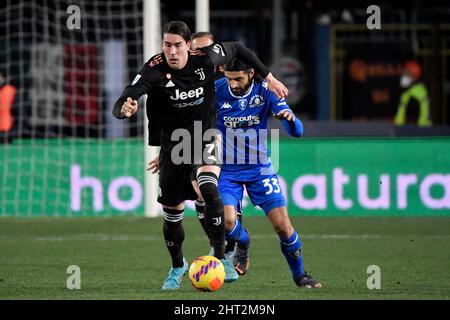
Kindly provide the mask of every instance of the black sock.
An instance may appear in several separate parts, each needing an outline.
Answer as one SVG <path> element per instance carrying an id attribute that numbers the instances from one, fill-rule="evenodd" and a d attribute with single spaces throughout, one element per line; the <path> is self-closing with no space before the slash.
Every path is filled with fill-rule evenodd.
<path id="1" fill-rule="evenodd" d="M 225 236 L 224 213 L 223 205 L 217 186 L 217 176 L 213 173 L 207 172 L 203 172 L 198 175 L 197 179 L 198 185 L 205 203 L 204 215 L 206 224 L 214 250 L 214 256 L 219 259 L 224 259 L 225 243 Z"/>
<path id="2" fill-rule="evenodd" d="M 226 245 L 225 249 L 225 253 L 233 252 L 235 248 L 236 242 L 235 240 L 231 239 L 229 241 L 228 239 Z"/>
<path id="3" fill-rule="evenodd" d="M 211 237 L 209 233 L 209 231 L 206 225 L 206 222 L 204 218 L 204 211 L 205 203 L 197 200 L 195 202 L 195 210 L 196 210 L 199 221 L 204 231 L 208 238 L 210 244 L 212 247 Z"/>
<path id="4" fill-rule="evenodd" d="M 171 256 L 172 260 L 172 265 L 175 269 L 183 266 L 183 258 L 182 245 L 185 237 L 184 230 L 182 223 L 183 216 L 184 210 L 163 209 L 164 220 L 163 227 L 163 231 L 165 242 Z"/>

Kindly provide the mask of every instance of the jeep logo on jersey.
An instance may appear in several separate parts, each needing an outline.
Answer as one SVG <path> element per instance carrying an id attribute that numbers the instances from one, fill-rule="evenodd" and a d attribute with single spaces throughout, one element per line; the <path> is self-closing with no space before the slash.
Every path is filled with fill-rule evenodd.
<path id="1" fill-rule="evenodd" d="M 202 94 L 203 96 L 203 87 L 200 87 L 195 89 L 187 91 L 181 91 L 178 89 L 176 89 L 175 94 L 175 96 L 171 96 L 169 97 L 173 100 L 185 100 L 191 98 L 199 98 Z"/>
<path id="2" fill-rule="evenodd" d="M 205 74 L 203 70 L 203 68 L 198 68 L 200 69 L 196 69 L 195 72 L 199 77 L 200 82 L 201 81 L 205 80 Z"/>

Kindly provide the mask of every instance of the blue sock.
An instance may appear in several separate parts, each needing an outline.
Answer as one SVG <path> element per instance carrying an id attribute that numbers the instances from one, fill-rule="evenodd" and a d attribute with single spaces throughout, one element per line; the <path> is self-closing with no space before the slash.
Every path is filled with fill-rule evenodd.
<path id="1" fill-rule="evenodd" d="M 297 231 L 296 233 L 295 229 L 293 235 L 288 239 L 282 239 L 280 238 L 281 250 L 286 259 L 291 271 L 293 277 L 301 275 L 304 275 L 303 267 L 302 262 L 302 258 L 301 243 L 298 236 Z"/>
<path id="2" fill-rule="evenodd" d="M 226 240 L 236 240 L 238 244 L 238 246 L 243 247 L 248 247 L 250 240 L 249 234 L 247 229 L 243 228 L 242 224 L 241 224 L 239 219 L 236 219 L 234 228 L 230 231 L 226 231 Z"/>

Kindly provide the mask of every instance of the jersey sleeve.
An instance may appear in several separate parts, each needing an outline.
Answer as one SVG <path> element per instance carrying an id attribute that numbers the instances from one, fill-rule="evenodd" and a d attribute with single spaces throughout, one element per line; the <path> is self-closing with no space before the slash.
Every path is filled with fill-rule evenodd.
<path id="1" fill-rule="evenodd" d="M 221 43 L 214 43 L 209 46 L 200 49 L 208 55 L 216 68 L 229 62 L 235 57 L 241 60 L 245 63 L 249 65 L 260 75 L 264 78 L 266 78 L 270 72 L 269 70 L 259 59 L 253 52 L 243 45 L 237 42 L 225 42 Z"/>
<path id="2" fill-rule="evenodd" d="M 288 134 L 294 137 L 301 137 L 303 134 L 303 123 L 296 117 L 295 116 L 294 121 L 282 120 L 282 125 Z"/>
<path id="3" fill-rule="evenodd" d="M 161 146 L 161 140 L 160 142 L 161 132 L 161 128 L 159 122 L 159 118 L 160 116 L 155 108 L 152 108 L 152 104 L 151 99 L 148 98 L 146 102 L 148 123 L 148 145 L 153 146 Z"/>
<path id="4" fill-rule="evenodd" d="M 271 91 L 267 91 L 267 96 L 270 110 L 275 117 L 280 111 L 286 110 L 294 114 L 287 103 L 285 98 L 278 99 Z M 303 125 L 301 121 L 294 115 L 294 121 L 289 121 L 285 119 L 281 121 L 283 127 L 288 134 L 294 137 L 301 137 L 303 134 Z M 264 82 L 263 85 L 264 87 Z"/>
<path id="5" fill-rule="evenodd" d="M 113 110 L 113 116 L 120 119 L 126 118 L 121 114 L 121 110 L 123 103 L 127 100 L 128 96 L 134 100 L 138 100 L 141 96 L 147 93 L 151 90 L 152 86 L 152 81 L 154 77 L 154 71 L 153 69 L 154 65 L 154 61 L 158 61 L 157 59 L 158 55 L 150 59 L 141 69 L 132 82 L 127 86 L 126 86 L 121 95 L 117 100 L 114 105 Z"/>

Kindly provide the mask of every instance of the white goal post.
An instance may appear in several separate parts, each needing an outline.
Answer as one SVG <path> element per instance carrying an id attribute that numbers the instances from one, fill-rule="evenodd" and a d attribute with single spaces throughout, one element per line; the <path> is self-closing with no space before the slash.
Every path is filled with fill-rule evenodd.
<path id="1" fill-rule="evenodd" d="M 159 155 L 159 147 L 149 146 L 148 143 L 148 120 L 146 114 L 145 102 L 147 98 L 145 98 L 143 107 L 144 113 L 144 151 L 145 157 L 144 180 L 144 208 L 146 217 L 155 217 L 159 215 L 160 207 L 158 204 L 157 199 L 159 191 L 158 174 L 153 174 L 149 171 L 146 170 L 149 161 Z M 144 31 L 143 37 L 144 49 L 144 61 L 146 61 L 152 56 L 161 51 L 161 30 L 160 7 L 160 0 L 144 0 Z"/>

